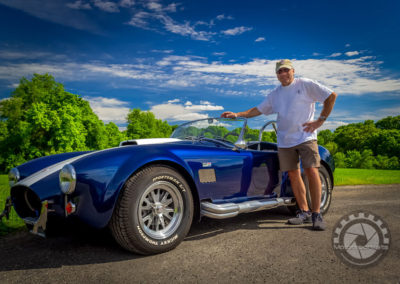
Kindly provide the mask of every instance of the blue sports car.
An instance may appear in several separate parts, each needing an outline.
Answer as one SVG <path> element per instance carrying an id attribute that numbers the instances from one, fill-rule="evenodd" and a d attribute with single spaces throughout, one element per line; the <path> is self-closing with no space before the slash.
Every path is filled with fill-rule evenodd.
<path id="1" fill-rule="evenodd" d="M 4 212 L 8 213 L 12 205 L 33 233 L 44 236 L 53 216 L 59 216 L 73 220 L 78 219 L 96 228 L 103 228 L 108 226 L 115 240 L 125 249 L 140 254 L 151 254 L 164 252 L 174 248 L 185 238 L 194 219 L 198 220 L 203 216 L 220 219 L 233 217 L 240 213 L 252 212 L 285 205 L 292 211 L 296 209 L 296 204 L 287 175 L 280 172 L 276 143 L 261 141 L 264 129 L 275 122 L 269 122 L 260 129 L 259 141 L 246 141 L 247 120 L 243 118 L 232 119 L 220 118 L 208 118 L 187 123 L 176 128 L 170 138 L 144 139 L 122 141 L 119 147 L 97 151 L 65 153 L 39 158 L 21 165 L 11 170 L 9 176 L 11 188 L 10 195 Z M 334 165 L 332 157 L 325 148 L 319 147 L 321 159 L 320 178 L 322 183 L 321 212 L 326 214 L 331 202 Z"/>

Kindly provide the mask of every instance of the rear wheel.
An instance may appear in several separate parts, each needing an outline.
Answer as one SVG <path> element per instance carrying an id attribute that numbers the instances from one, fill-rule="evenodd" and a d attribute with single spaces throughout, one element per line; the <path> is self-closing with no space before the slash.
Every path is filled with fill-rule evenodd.
<path id="1" fill-rule="evenodd" d="M 110 223 L 111 232 L 116 240 L 121 246 L 130 251 L 141 254 L 152 254 L 164 252 L 173 249 L 182 241 L 187 234 L 190 228 L 193 216 L 193 199 L 189 186 L 183 177 L 175 170 L 167 166 L 157 165 L 159 166 L 151 166 L 142 170 L 130 178 L 127 182 L 120 196 Z"/>
<path id="2" fill-rule="evenodd" d="M 333 185 L 331 178 L 328 171 L 327 170 L 324 165 L 321 164 L 320 168 L 319 169 L 319 175 L 321 183 L 321 203 L 320 210 L 321 214 L 325 214 L 328 210 L 330 206 L 331 202 Z M 312 208 L 311 197 L 309 189 L 309 185 L 308 180 L 305 174 L 303 172 L 302 176 L 306 189 L 306 197 L 309 208 Z M 290 211 L 294 214 L 296 214 L 297 210 L 299 209 L 297 205 L 293 205 L 295 206 L 288 206 L 289 211 Z"/>

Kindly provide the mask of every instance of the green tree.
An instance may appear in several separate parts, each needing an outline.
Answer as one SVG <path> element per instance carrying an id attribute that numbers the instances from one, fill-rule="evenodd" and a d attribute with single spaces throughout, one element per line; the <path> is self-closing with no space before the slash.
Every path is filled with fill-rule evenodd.
<path id="1" fill-rule="evenodd" d="M 394 116 L 396 117 L 389 116 L 385 118 L 380 120 L 376 123 L 376 127 L 380 129 L 384 129 L 388 130 L 393 129 L 400 130 L 400 115 L 398 116 Z"/>
<path id="2" fill-rule="evenodd" d="M 334 154 L 334 155 L 335 166 L 338 168 L 345 168 L 347 167 L 346 160 L 346 156 L 345 154 L 341 152 L 338 152 Z"/>
<path id="3" fill-rule="evenodd" d="M 104 125 L 92 111 L 88 102 L 78 96 L 65 91 L 63 85 L 56 82 L 52 76 L 47 74 L 42 75 L 34 74 L 31 81 L 22 78 L 19 85 L 12 94 L 11 97 L 0 102 L 0 126 L 1 130 L 0 141 L 0 171 L 4 172 L 15 166 L 28 160 L 46 155 L 74 151 L 94 149 L 101 149 L 107 147 L 106 131 Z"/>
<path id="4" fill-rule="evenodd" d="M 109 123 L 105 125 L 105 129 L 107 138 L 107 147 L 116 147 L 123 141 L 128 140 L 125 132 L 121 132 L 116 124 L 112 122 L 109 122 Z"/>
<path id="5" fill-rule="evenodd" d="M 379 132 L 375 133 L 368 138 L 366 142 L 367 147 L 373 151 L 375 155 L 386 155 L 390 157 L 394 156 L 396 157 L 400 157 L 400 130 L 391 129 L 389 130 L 383 129 L 385 130 L 379 130 Z"/>
<path id="6" fill-rule="evenodd" d="M 338 127 L 334 133 L 334 141 L 338 146 L 338 151 L 342 152 L 346 152 L 352 150 L 356 150 L 361 151 L 368 148 L 368 141 L 369 137 L 377 134 L 380 130 L 376 128 L 374 123 L 372 120 L 368 120 L 363 123 L 356 123 Z"/>
<path id="7" fill-rule="evenodd" d="M 127 136 L 129 139 L 152 138 L 156 138 L 169 137 L 172 132 L 172 127 L 165 121 L 160 120 L 155 118 L 154 114 L 149 111 L 142 111 L 138 108 L 137 108 L 130 111 L 127 117 L 128 126 L 127 127 Z"/>
<path id="8" fill-rule="evenodd" d="M 327 145 L 329 143 L 334 141 L 334 135 L 332 131 L 327 129 L 328 130 L 322 130 L 318 132 L 318 144 L 322 145 L 323 146 Z"/>

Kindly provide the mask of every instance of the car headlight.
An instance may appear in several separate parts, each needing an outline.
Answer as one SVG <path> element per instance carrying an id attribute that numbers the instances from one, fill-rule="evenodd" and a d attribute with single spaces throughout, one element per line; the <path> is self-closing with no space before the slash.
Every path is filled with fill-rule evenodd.
<path id="1" fill-rule="evenodd" d="M 20 174 L 17 168 L 12 168 L 14 169 L 11 169 L 8 175 L 9 183 L 10 187 L 11 187 L 15 184 L 20 180 Z"/>
<path id="2" fill-rule="evenodd" d="M 61 191 L 65 194 L 70 194 L 74 192 L 76 185 L 76 172 L 74 168 L 71 164 L 66 164 L 61 170 L 59 174 L 59 180 Z"/>

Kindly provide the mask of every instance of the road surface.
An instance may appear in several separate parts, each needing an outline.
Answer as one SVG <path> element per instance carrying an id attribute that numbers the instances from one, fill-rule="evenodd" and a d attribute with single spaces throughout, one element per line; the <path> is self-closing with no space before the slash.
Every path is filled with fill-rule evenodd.
<path id="1" fill-rule="evenodd" d="M 65 236 L 59 236 L 48 239 L 43 239 L 24 232 L 9 235 L 0 239 L 0 283 L 127 283 L 148 282 L 157 283 L 180 282 L 220 283 L 283 282 L 305 282 L 318 283 L 325 282 L 348 283 L 352 282 L 373 283 L 400 283 L 400 185 L 387 185 L 383 186 L 354 186 L 338 187 L 334 189 L 331 208 L 325 218 L 328 224 L 328 230 L 321 232 L 310 231 L 310 225 L 290 226 L 286 224 L 286 219 L 290 217 L 288 210 L 283 208 L 240 215 L 234 218 L 222 220 L 202 219 L 200 223 L 195 223 L 186 239 L 176 249 L 163 254 L 145 257 L 132 254 L 121 249 L 106 233 L 90 230 L 75 232 L 64 232 Z M 355 210 L 367 210 L 379 216 L 388 224 L 391 235 L 391 246 L 387 256 L 374 267 L 359 269 L 348 267 L 337 258 L 332 248 L 331 239 L 334 226 L 341 217 Z"/>

